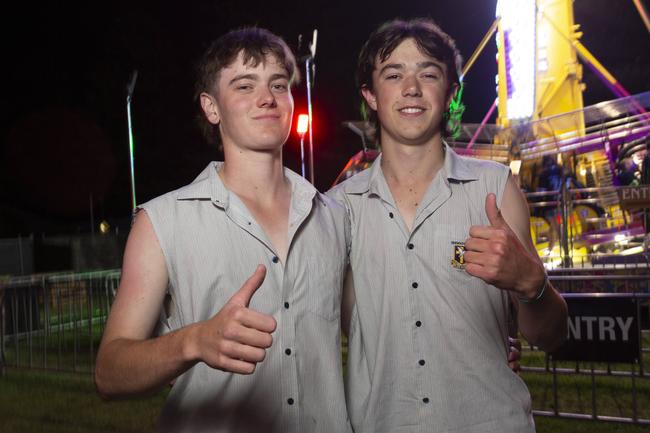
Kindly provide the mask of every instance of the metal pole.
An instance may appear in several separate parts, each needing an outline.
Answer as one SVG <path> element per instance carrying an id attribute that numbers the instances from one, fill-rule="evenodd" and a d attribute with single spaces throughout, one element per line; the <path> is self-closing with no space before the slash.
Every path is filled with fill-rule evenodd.
<path id="1" fill-rule="evenodd" d="M 90 221 L 91 235 L 94 239 L 95 230 L 94 223 L 94 214 L 93 197 L 92 192 L 89 196 L 90 217 Z"/>
<path id="2" fill-rule="evenodd" d="M 638 413 L 637 392 L 635 376 L 636 372 L 635 365 L 634 361 L 631 365 L 631 373 L 632 395 L 632 418 L 634 422 L 638 422 Z"/>
<path id="3" fill-rule="evenodd" d="M 300 133 L 300 140 L 301 160 L 301 173 L 303 178 L 306 178 L 305 165 L 304 141 L 304 133 Z"/>
<path id="4" fill-rule="evenodd" d="M 311 89 L 312 85 L 311 80 L 311 72 L 312 58 L 308 57 L 305 62 L 307 95 L 308 115 L 309 125 L 308 129 L 309 139 L 309 165 L 310 181 L 313 185 L 315 181 L 314 169 L 313 146 L 312 123 L 312 104 Z M 301 143 L 302 145 L 302 138 Z"/>
<path id="5" fill-rule="evenodd" d="M 591 374 L 591 387 L 592 409 L 592 417 L 593 419 L 597 419 L 597 414 L 596 393 L 596 387 L 594 369 L 594 365 L 593 360 L 590 364 Z"/>
<path id="6" fill-rule="evenodd" d="M 648 31 L 649 33 L 650 31 L 650 19 L 648 16 L 648 14 L 640 0 L 632 0 L 635 5 L 639 14 L 645 25 Z"/>
<path id="7" fill-rule="evenodd" d="M 560 233 L 560 253 L 562 266 L 566 268 L 572 267 L 572 260 L 569 249 L 569 236 L 568 221 L 570 213 L 568 208 L 570 200 L 566 184 L 566 178 L 563 174 L 562 179 L 562 183 L 560 193 L 561 200 L 560 205 L 560 214 L 561 218 Z"/>
<path id="8" fill-rule="evenodd" d="M 18 239 L 19 255 L 20 264 L 21 272 L 20 270 L 21 275 L 24 275 L 25 274 L 24 267 L 24 262 L 22 244 L 22 237 L 19 233 Z"/>
<path id="9" fill-rule="evenodd" d="M 558 416 L 559 412 L 558 403 L 558 390 L 557 369 L 557 365 L 555 359 L 552 360 L 553 368 L 552 384 L 553 394 L 554 416 Z"/>
<path id="10" fill-rule="evenodd" d="M 138 70 L 134 70 L 131 76 L 131 78 L 127 87 L 127 102 L 126 106 L 127 110 L 128 132 L 129 148 L 130 170 L 131 194 L 131 201 L 132 209 L 135 209 L 136 205 L 136 198 L 134 174 L 134 142 L 132 130 L 131 107 L 131 102 L 134 89 L 138 74 Z"/>
<path id="11" fill-rule="evenodd" d="M 311 43 L 309 45 L 309 54 L 306 58 L 305 63 L 305 75 L 307 95 L 308 115 L 309 150 L 309 162 L 310 182 L 315 185 L 314 161 L 313 142 L 312 125 L 313 121 L 312 102 L 312 95 L 311 93 L 314 82 L 315 68 L 314 59 L 316 54 L 317 38 L 318 33 L 317 29 L 314 29 Z"/>
<path id="12" fill-rule="evenodd" d="M 475 50 L 471 56 L 465 64 L 462 69 L 462 76 L 460 77 L 461 81 L 468 72 L 473 65 L 475 61 L 478 57 L 496 31 L 499 23 L 500 17 L 497 17 L 492 24 Z"/>
<path id="13" fill-rule="evenodd" d="M 498 98 L 496 98 L 492 105 L 484 117 L 481 123 L 475 132 L 466 148 L 471 149 L 474 144 L 480 133 L 487 123 L 489 119 L 492 115 L 497 106 L 498 102 Z"/>

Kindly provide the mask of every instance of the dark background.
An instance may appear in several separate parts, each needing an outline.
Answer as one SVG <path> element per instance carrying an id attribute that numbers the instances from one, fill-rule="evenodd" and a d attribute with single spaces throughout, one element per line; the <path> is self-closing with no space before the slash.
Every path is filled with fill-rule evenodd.
<path id="1" fill-rule="evenodd" d="M 394 17 L 431 16 L 456 39 L 464 59 L 469 57 L 494 19 L 496 0 L 416 1 L 344 1 L 198 1 L 184 2 L 90 2 L 58 1 L 5 3 L 0 26 L 3 88 L 0 104 L 0 238 L 40 232 L 44 234 L 88 232 L 91 202 L 96 222 L 105 218 L 114 226 L 128 226 L 130 210 L 129 164 L 126 113 L 126 85 L 134 68 L 139 71 L 132 107 L 135 141 L 136 189 L 139 203 L 190 182 L 210 160 L 222 158 L 218 151 L 203 142 L 195 125 L 196 106 L 192 98 L 193 65 L 208 43 L 231 28 L 257 24 L 283 36 L 295 50 L 299 33 L 311 40 L 312 29 L 319 29 L 316 82 L 314 93 L 314 129 L 316 185 L 326 191 L 347 160 L 362 147 L 358 137 L 341 126 L 343 120 L 359 119 L 359 101 L 353 79 L 358 50 L 371 31 L 381 23 Z M 575 20 L 584 32 L 582 41 L 632 95 L 648 90 L 650 75 L 650 37 L 631 0 L 575 0 Z M 466 77 L 466 122 L 479 122 L 495 98 L 496 47 L 492 41 Z M 585 67 L 585 105 L 614 98 L 604 85 Z M 299 141 L 293 132 L 285 151 L 285 162 L 290 168 L 299 171 Z M 294 89 L 296 113 L 304 112 L 304 85 Z"/>

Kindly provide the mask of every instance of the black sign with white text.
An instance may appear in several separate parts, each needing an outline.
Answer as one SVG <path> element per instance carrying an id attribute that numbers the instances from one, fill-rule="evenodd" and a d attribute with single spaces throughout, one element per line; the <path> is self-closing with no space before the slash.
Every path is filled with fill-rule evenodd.
<path id="1" fill-rule="evenodd" d="M 568 337 L 566 342 L 552 354 L 553 359 L 558 360 L 588 361 L 601 362 L 623 362 L 630 363 L 638 361 L 640 354 L 640 335 L 636 302 L 633 297 L 597 296 L 565 296 L 569 311 L 568 324 Z"/>

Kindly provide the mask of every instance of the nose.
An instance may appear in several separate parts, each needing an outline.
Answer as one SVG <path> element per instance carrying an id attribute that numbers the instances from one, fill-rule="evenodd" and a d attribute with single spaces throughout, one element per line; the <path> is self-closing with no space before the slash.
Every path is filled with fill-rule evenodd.
<path id="1" fill-rule="evenodd" d="M 267 88 L 263 88 L 259 96 L 258 102 L 258 106 L 262 108 L 275 108 L 276 104 L 275 96 L 271 90 Z"/>
<path id="2" fill-rule="evenodd" d="M 417 97 L 422 96 L 420 84 L 415 76 L 409 76 L 404 79 L 403 83 L 402 96 L 406 96 Z"/>

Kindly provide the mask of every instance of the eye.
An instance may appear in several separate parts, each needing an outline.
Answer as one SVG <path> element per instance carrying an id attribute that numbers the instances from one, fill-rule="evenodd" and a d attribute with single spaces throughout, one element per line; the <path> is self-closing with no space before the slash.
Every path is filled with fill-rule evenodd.
<path id="1" fill-rule="evenodd" d="M 253 86 L 250 84 L 241 84 L 237 85 L 236 89 L 240 91 L 248 91 L 253 89 Z"/>
<path id="2" fill-rule="evenodd" d="M 275 91 L 282 92 L 287 91 L 288 87 L 288 84 L 286 83 L 275 83 L 270 87 Z"/>
<path id="3" fill-rule="evenodd" d="M 435 72 L 427 72 L 423 74 L 423 78 L 434 80 L 440 79 L 440 74 Z"/>
<path id="4" fill-rule="evenodd" d="M 396 80 L 400 78 L 399 74 L 389 74 L 385 76 L 386 81 L 387 80 Z"/>

